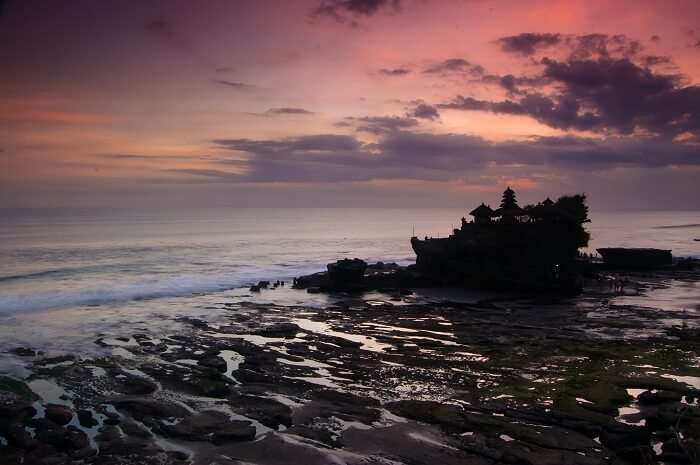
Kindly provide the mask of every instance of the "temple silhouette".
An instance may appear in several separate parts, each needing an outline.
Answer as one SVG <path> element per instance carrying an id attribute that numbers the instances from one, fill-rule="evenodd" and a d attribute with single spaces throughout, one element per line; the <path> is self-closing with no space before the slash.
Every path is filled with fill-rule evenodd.
<path id="1" fill-rule="evenodd" d="M 469 213 L 473 220 L 461 219 L 461 227 L 445 238 L 411 238 L 411 244 L 417 256 L 416 265 L 421 272 L 437 278 L 442 284 L 484 288 L 501 288 L 550 291 L 577 292 L 581 287 L 579 249 L 588 245 L 589 235 L 583 225 L 589 221 L 585 194 L 563 196 L 554 201 L 548 198 L 535 205 L 519 206 L 515 192 L 509 186 L 504 192 L 499 208 L 494 209 L 483 203 Z"/>

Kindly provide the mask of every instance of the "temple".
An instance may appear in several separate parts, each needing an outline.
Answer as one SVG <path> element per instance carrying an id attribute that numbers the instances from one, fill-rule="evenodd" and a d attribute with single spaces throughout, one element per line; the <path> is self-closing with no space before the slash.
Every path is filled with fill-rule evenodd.
<path id="1" fill-rule="evenodd" d="M 509 186 L 504 192 L 500 206 L 495 210 L 483 203 L 470 212 L 471 222 L 462 217 L 461 226 L 446 238 L 411 238 L 411 244 L 417 256 L 416 265 L 419 270 L 439 278 L 444 284 L 474 287 L 506 287 L 516 289 L 574 291 L 580 287 L 577 263 L 579 248 L 588 246 L 589 234 L 582 226 L 589 221 L 585 195 L 581 194 L 561 197 L 555 202 L 548 198 L 535 205 L 519 206 L 515 192 Z"/>

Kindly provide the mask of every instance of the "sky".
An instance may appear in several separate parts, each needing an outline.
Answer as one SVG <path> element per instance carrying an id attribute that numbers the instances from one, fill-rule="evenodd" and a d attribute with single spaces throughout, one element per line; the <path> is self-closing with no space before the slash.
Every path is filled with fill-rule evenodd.
<path id="1" fill-rule="evenodd" d="M 700 210 L 700 10 L 696 0 L 289 0 L 226 1 L 0 0 L 0 203 L 0 207 L 470 207 L 482 201 L 494 204 L 507 184 L 515 189 L 522 204 L 568 193 L 585 192 L 594 210 Z"/>

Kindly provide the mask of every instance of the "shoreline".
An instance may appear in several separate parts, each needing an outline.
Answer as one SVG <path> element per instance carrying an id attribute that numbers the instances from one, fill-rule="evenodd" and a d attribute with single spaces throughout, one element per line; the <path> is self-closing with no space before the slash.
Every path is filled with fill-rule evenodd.
<path id="1" fill-rule="evenodd" d="M 526 463 L 615 463 L 611 457 L 633 462 L 646 454 L 653 459 L 679 453 L 667 431 L 683 415 L 678 427 L 692 446 L 700 419 L 700 347 L 697 335 L 697 309 L 657 309 L 615 302 L 618 297 L 607 289 L 589 289 L 580 297 L 555 301 L 494 299 L 484 295 L 460 300 L 442 290 L 400 295 L 379 293 L 320 295 L 291 289 L 209 296 L 196 311 L 183 307 L 171 313 L 160 310 L 140 314 L 107 332 L 83 335 L 97 349 L 94 355 L 34 355 L 29 347 L 6 356 L 27 367 L 26 377 L 15 376 L 14 397 L 2 386 L 2 408 L 11 413 L 0 423 L 0 452 L 10 460 L 30 459 L 81 460 L 94 464 L 137 463 L 287 463 L 291 456 L 310 464 L 338 461 L 351 464 L 378 463 L 493 463 L 518 459 Z M 676 289 L 673 277 L 660 275 L 632 295 L 652 303 L 659 289 Z M 688 274 L 681 278 L 696 286 L 700 278 Z M 138 308 L 148 309 L 155 301 L 142 301 Z"/>

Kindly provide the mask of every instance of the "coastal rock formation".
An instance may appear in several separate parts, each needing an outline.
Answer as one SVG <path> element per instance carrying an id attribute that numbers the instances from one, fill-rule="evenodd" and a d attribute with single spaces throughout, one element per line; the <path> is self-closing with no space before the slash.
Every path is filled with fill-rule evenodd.
<path id="1" fill-rule="evenodd" d="M 364 276 L 367 268 L 367 263 L 357 258 L 352 259 L 343 259 L 327 265 L 329 284 L 334 288 L 338 289 L 347 288 L 345 289 L 362 288 Z"/>
<path id="2" fill-rule="evenodd" d="M 395 263 L 386 263 L 380 262 L 369 264 L 356 258 L 352 260 L 347 259 L 328 264 L 328 271 L 301 276 L 294 279 L 293 286 L 298 289 L 305 289 L 310 293 L 326 292 L 383 290 L 394 294 L 411 293 L 406 289 L 416 287 L 429 287 L 439 284 L 434 278 L 421 272 L 414 266 L 400 266 Z"/>
<path id="3" fill-rule="evenodd" d="M 585 195 L 562 196 L 555 202 L 547 199 L 540 203 L 522 208 L 518 205 L 514 191 L 509 188 L 504 192 L 500 208 L 494 210 L 483 203 L 469 213 L 475 218 L 469 223 L 462 217 L 461 226 L 446 238 L 411 238 L 411 244 L 417 256 L 416 264 L 419 271 L 447 285 L 487 288 L 504 288 L 513 290 L 576 293 L 581 289 L 580 271 L 578 266 L 579 248 L 588 246 L 589 234 L 582 226 L 589 221 Z"/>

